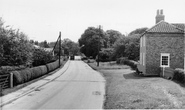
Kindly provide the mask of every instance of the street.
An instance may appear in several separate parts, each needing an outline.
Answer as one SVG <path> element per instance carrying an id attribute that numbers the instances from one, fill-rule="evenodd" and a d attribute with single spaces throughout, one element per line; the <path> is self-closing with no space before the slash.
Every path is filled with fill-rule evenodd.
<path id="1" fill-rule="evenodd" d="M 105 88 L 105 81 L 103 77 L 97 72 L 92 69 L 86 64 L 83 61 L 77 60 L 73 61 L 70 61 L 69 67 L 65 73 L 59 77 L 47 84 L 24 96 L 16 100 L 11 103 L 4 106 L 3 105 L 3 110 L 6 109 L 102 109 L 104 100 Z M 47 79 L 43 79 L 41 80 L 45 80 Z"/>

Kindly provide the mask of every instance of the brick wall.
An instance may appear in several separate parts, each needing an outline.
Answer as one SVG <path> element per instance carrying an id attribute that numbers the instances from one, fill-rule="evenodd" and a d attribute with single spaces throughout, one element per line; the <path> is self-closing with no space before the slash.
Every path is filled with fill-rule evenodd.
<path id="1" fill-rule="evenodd" d="M 184 48 L 183 50 L 184 41 L 183 34 L 163 34 L 151 33 L 147 33 L 146 36 L 147 37 L 146 42 L 146 74 L 159 74 L 160 72 L 160 61 L 161 53 L 170 53 L 170 68 L 174 68 L 172 69 L 179 68 L 184 68 Z"/>

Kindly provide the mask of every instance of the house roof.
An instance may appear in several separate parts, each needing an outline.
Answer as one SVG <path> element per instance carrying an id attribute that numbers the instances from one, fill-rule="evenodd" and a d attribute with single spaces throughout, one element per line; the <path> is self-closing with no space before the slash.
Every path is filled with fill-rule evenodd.
<path id="1" fill-rule="evenodd" d="M 181 23 L 172 23 L 172 25 L 173 25 L 180 29 L 185 31 L 185 24 Z"/>
<path id="2" fill-rule="evenodd" d="M 170 24 L 164 21 L 161 21 L 155 25 L 151 28 L 145 31 L 147 32 L 151 33 L 149 32 L 156 33 L 184 33 L 184 29 L 182 28 L 184 28 L 182 24 Z"/>

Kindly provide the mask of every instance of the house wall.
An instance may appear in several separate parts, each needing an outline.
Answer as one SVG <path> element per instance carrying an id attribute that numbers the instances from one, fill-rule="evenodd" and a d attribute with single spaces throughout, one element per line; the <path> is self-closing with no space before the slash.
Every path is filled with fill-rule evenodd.
<path id="1" fill-rule="evenodd" d="M 145 67 L 146 63 L 145 64 L 146 59 L 145 61 L 146 46 L 146 37 L 144 34 L 140 39 L 140 64 L 138 66 L 139 71 L 143 73 L 141 74 L 145 74 L 145 69 L 146 71 Z"/>
<path id="2" fill-rule="evenodd" d="M 146 49 L 146 74 L 151 75 L 156 75 L 160 74 L 160 61 L 161 53 L 170 53 L 170 68 L 174 68 L 172 69 L 179 68 L 184 68 L 184 41 L 183 34 L 167 34 L 147 33 L 146 36 L 147 37 L 146 42 L 147 42 Z"/>

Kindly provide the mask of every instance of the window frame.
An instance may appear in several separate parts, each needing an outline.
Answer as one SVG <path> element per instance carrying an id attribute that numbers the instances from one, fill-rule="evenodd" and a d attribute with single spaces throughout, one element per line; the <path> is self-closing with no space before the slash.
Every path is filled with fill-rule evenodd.
<path id="1" fill-rule="evenodd" d="M 170 67 L 170 54 L 168 53 L 161 53 L 160 63 L 160 67 Z M 162 65 L 162 57 L 168 57 L 168 65 Z"/>

